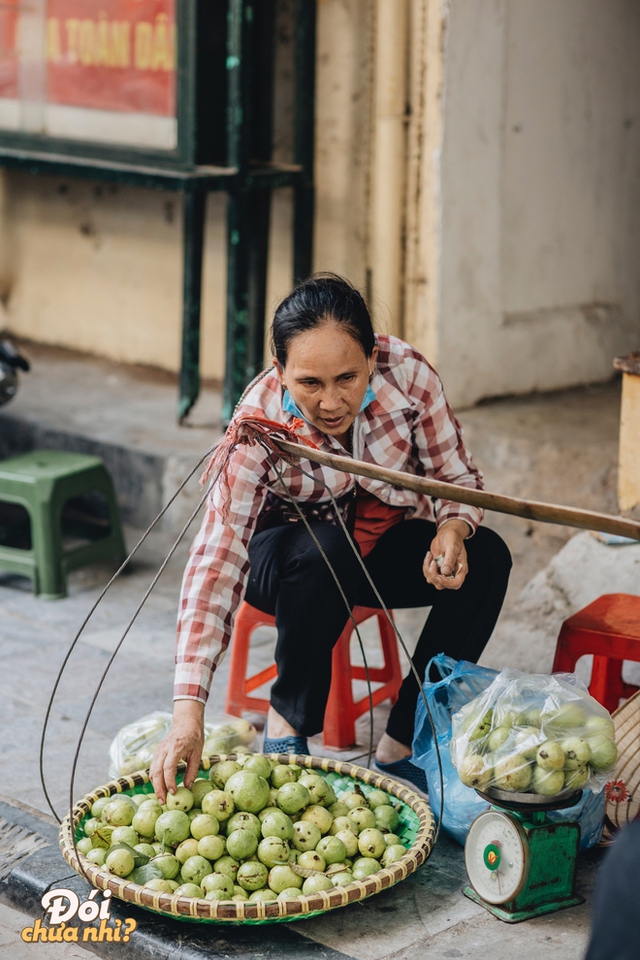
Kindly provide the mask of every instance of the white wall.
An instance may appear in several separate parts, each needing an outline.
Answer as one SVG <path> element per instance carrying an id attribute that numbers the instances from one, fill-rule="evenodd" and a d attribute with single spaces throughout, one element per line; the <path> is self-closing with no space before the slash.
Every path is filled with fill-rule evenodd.
<path id="1" fill-rule="evenodd" d="M 612 357 L 639 345 L 640 330 L 640 8 L 635 0 L 451 0 L 446 31 L 444 121 L 441 166 L 441 265 L 436 358 L 451 399 L 460 406 L 486 396 L 550 389 L 610 377 Z"/>

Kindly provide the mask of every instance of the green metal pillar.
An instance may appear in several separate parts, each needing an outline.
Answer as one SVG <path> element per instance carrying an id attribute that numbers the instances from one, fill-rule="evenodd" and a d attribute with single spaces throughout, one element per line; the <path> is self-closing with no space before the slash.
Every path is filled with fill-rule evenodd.
<path id="1" fill-rule="evenodd" d="M 202 275 L 205 214 L 207 193 L 202 190 L 184 190 L 183 197 L 183 302 L 182 353 L 179 387 L 179 420 L 182 424 L 200 394 L 200 330 Z"/>
<path id="2" fill-rule="evenodd" d="M 295 15 L 295 101 L 294 162 L 304 168 L 302 180 L 294 189 L 293 262 L 293 282 L 299 282 L 312 274 L 313 265 L 314 185 L 315 66 L 316 54 L 316 3 L 309 0 L 296 0 Z"/>

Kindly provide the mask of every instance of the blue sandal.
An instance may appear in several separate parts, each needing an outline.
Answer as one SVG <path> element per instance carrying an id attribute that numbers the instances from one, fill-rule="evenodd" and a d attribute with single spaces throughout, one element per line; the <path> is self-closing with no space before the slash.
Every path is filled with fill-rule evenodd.
<path id="1" fill-rule="evenodd" d="M 266 724 L 265 726 L 262 752 L 266 754 L 286 754 L 309 755 L 309 749 L 306 737 L 298 736 L 289 736 L 281 738 L 269 738 L 267 733 Z"/>
<path id="2" fill-rule="evenodd" d="M 425 772 L 413 762 L 409 756 L 401 760 L 384 764 L 374 760 L 375 767 L 381 772 L 393 778 L 398 778 L 409 782 L 421 792 L 426 795 L 428 794 L 428 787 Z"/>

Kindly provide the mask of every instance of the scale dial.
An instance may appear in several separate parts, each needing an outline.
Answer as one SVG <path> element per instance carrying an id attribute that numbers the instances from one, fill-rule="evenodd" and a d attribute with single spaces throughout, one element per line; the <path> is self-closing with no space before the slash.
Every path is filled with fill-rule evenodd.
<path id="1" fill-rule="evenodd" d="M 489 810 L 479 815 L 470 827 L 465 846 L 465 863 L 470 883 L 477 894 L 487 903 L 497 905 L 514 899 L 522 889 L 529 873 L 528 843 L 523 830 L 519 823 L 507 814 L 494 810 Z"/>

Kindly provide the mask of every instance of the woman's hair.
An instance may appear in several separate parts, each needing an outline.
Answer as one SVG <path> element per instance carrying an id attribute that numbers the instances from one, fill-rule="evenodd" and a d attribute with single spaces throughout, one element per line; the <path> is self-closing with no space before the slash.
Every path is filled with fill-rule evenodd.
<path id="1" fill-rule="evenodd" d="M 328 322 L 334 322 L 342 327 L 362 348 L 367 358 L 371 356 L 376 342 L 370 314 L 363 297 L 348 281 L 334 274 L 315 275 L 301 283 L 280 303 L 275 312 L 271 330 L 271 345 L 281 369 L 285 367 L 289 344 L 298 335 Z"/>

